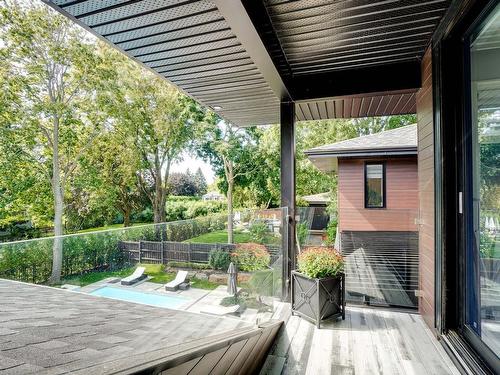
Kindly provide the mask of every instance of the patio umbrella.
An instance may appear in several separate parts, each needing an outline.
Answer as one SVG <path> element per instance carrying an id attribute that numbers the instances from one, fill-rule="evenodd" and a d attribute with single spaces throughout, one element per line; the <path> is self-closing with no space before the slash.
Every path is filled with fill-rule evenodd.
<path id="1" fill-rule="evenodd" d="M 237 293 L 237 273 L 236 266 L 231 262 L 228 269 L 228 275 L 229 273 L 228 282 L 228 286 L 227 290 L 230 295 L 234 295 L 234 297 Z"/>

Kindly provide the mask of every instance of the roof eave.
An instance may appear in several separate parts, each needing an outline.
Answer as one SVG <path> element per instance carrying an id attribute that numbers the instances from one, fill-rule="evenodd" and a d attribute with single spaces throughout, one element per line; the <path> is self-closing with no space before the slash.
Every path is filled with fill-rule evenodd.
<path id="1" fill-rule="evenodd" d="M 341 157 L 348 157 L 350 158 L 355 157 L 378 156 L 396 156 L 417 155 L 418 151 L 416 145 L 415 147 L 401 148 L 368 149 L 350 150 L 308 150 L 304 152 L 308 156 L 315 156 L 324 157 L 333 156 L 338 158 Z"/>

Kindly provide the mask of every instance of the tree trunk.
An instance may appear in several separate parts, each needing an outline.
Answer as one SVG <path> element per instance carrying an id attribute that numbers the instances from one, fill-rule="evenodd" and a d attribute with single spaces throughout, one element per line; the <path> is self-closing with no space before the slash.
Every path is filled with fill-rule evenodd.
<path id="1" fill-rule="evenodd" d="M 54 120 L 53 154 L 52 187 L 54 203 L 54 235 L 52 268 L 52 272 L 49 281 L 50 284 L 55 284 L 60 283 L 63 257 L 63 239 L 59 236 L 63 236 L 63 191 L 61 183 L 59 152 L 59 146 L 58 142 L 59 138 L 59 118 L 55 115 Z"/>
<path id="2" fill-rule="evenodd" d="M 228 226 L 227 230 L 228 234 L 228 244 L 233 244 L 234 240 L 233 219 L 233 195 L 234 183 L 231 178 L 228 182 L 227 201 L 228 213 Z"/>
<path id="3" fill-rule="evenodd" d="M 123 210 L 124 222 L 124 227 L 129 227 L 131 224 L 131 209 L 128 207 Z"/>
<path id="4" fill-rule="evenodd" d="M 166 192 L 163 185 L 162 171 L 162 167 L 160 163 L 156 161 L 155 172 L 156 173 L 155 180 L 155 190 L 153 202 L 152 201 L 154 216 L 154 223 L 162 223 L 166 221 L 166 213 L 165 209 L 166 197 Z"/>

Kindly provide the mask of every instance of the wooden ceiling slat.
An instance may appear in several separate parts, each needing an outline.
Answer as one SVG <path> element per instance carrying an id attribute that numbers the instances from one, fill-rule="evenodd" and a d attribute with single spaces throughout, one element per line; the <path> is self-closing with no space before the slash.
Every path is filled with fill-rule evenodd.
<path id="1" fill-rule="evenodd" d="M 353 103 L 350 117 L 355 118 L 359 117 L 360 110 L 362 98 L 353 98 Z"/>
<path id="2" fill-rule="evenodd" d="M 328 118 L 334 118 L 335 111 L 334 106 L 334 104 L 332 100 L 326 100 L 326 109 L 327 107 Z"/>
<path id="3" fill-rule="evenodd" d="M 336 118 L 342 118 L 343 116 L 343 103 L 344 103 L 343 99 L 338 99 L 334 101 L 335 105 L 335 110 Z"/>
<path id="4" fill-rule="evenodd" d="M 370 98 L 362 98 L 360 109 L 358 115 L 360 117 L 365 117 L 369 106 L 371 101 Z"/>
<path id="5" fill-rule="evenodd" d="M 317 103 L 318 107 L 320 116 L 320 118 L 328 118 L 327 110 L 326 106 L 326 102 L 324 101 L 320 101 Z"/>
<path id="6" fill-rule="evenodd" d="M 309 103 L 305 103 L 303 107 L 303 109 L 304 115 L 306 120 L 312 120 L 314 118 L 311 113 L 309 105 Z"/>
<path id="7" fill-rule="evenodd" d="M 345 98 L 344 101 L 344 105 L 343 118 L 350 118 L 351 116 L 351 111 L 353 99 L 351 98 Z"/>

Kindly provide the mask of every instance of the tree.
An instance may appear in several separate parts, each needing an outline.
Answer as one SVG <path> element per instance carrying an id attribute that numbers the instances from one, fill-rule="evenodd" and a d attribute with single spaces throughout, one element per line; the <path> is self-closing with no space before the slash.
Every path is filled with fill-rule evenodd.
<path id="1" fill-rule="evenodd" d="M 194 181 L 196 188 L 196 194 L 199 195 L 203 195 L 207 193 L 207 182 L 205 177 L 200 167 L 199 166 L 194 175 Z"/>
<path id="2" fill-rule="evenodd" d="M 169 183 L 170 193 L 174 195 L 181 196 L 193 196 L 197 194 L 197 187 L 195 182 L 194 177 L 188 169 L 185 173 L 175 172 L 177 173 L 172 173 L 169 177 Z"/>
<path id="3" fill-rule="evenodd" d="M 192 140 L 193 134 L 197 133 L 196 128 L 199 122 L 203 120 L 205 112 L 201 106 L 162 79 L 151 73 L 145 71 L 138 66 L 134 66 L 124 71 L 120 78 L 123 94 L 123 99 L 119 104 L 116 110 L 122 117 L 134 139 L 134 146 L 141 157 L 141 165 L 137 174 L 140 187 L 151 203 L 153 210 L 155 224 L 166 221 L 165 206 L 168 194 L 168 182 L 172 163 L 180 159 L 182 152 Z"/>
<path id="4" fill-rule="evenodd" d="M 394 129 L 399 127 L 417 123 L 417 119 L 416 115 L 399 115 L 397 116 L 388 116 L 376 117 L 364 118 L 352 119 L 351 122 L 353 126 L 356 130 L 358 136 L 373 134 L 383 131 L 388 130 Z"/>
<path id="5" fill-rule="evenodd" d="M 218 124 L 210 123 L 206 124 L 204 136 L 200 138 L 198 152 L 199 156 L 210 162 L 215 169 L 216 174 L 222 178 L 221 189 L 226 192 L 228 212 L 228 243 L 233 244 L 233 194 L 235 186 L 239 181 L 245 180 L 255 169 L 255 164 L 253 158 L 253 153 L 256 149 L 256 145 L 255 140 L 252 136 L 252 132 L 247 129 L 239 128 L 221 120 Z"/>
<path id="6" fill-rule="evenodd" d="M 336 190 L 336 176 L 327 175 L 316 168 L 305 155 L 304 151 L 311 148 L 381 131 L 395 128 L 417 122 L 414 115 L 405 115 L 380 118 L 352 119 L 341 119 L 300 122 L 296 123 L 296 191 L 298 196 L 313 194 Z M 245 200 L 264 207 L 279 206 L 280 202 L 280 141 L 279 126 L 275 125 L 255 130 L 257 147 L 253 160 L 256 164 L 258 173 L 254 173 L 248 180 L 249 184 L 244 188 L 240 187 L 236 191 L 237 201 L 241 202 Z"/>
<path id="7" fill-rule="evenodd" d="M 94 144 L 91 151 L 81 163 L 86 176 L 83 184 L 84 190 L 91 193 L 95 201 L 102 202 L 103 206 L 119 211 L 123 217 L 124 228 L 130 226 L 132 211 L 140 207 L 141 199 L 141 193 L 138 185 L 137 172 L 140 167 L 140 159 L 137 150 L 133 147 L 134 139 L 123 128 L 120 123 L 115 123 L 114 127 L 105 131 Z"/>
<path id="8" fill-rule="evenodd" d="M 53 202 L 53 221 L 55 238 L 53 249 L 53 262 L 50 282 L 57 283 L 60 279 L 62 260 L 62 245 L 64 202 L 65 191 L 78 165 L 78 161 L 88 149 L 104 124 L 105 120 L 94 106 L 100 100 L 99 91 L 106 86 L 105 81 L 110 78 L 106 63 L 94 53 L 94 44 L 85 38 L 81 30 L 65 17 L 56 14 L 45 6 L 25 8 L 15 3 L 5 2 L 6 6 L 2 8 L 2 34 L 4 42 L 3 52 L 7 58 L 5 62 L 9 73 L 7 77 L 17 89 L 21 98 L 23 115 L 14 122 L 8 121 L 6 126 L 11 133 L 15 133 L 14 139 L 21 153 L 31 159 L 50 183 Z"/>

